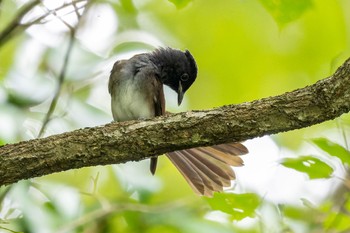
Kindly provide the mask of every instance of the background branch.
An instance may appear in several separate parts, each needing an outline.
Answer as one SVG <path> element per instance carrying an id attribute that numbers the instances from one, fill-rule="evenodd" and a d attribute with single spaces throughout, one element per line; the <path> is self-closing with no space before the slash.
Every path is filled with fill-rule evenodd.
<path id="1" fill-rule="evenodd" d="M 20 22 L 25 15 L 30 11 L 37 5 L 40 3 L 40 0 L 35 0 L 33 1 L 28 3 L 24 6 L 22 7 L 18 13 L 14 18 L 0 33 L 0 47 L 6 43 L 11 37 L 17 28 L 21 25 Z"/>
<path id="2" fill-rule="evenodd" d="M 60 18 L 55 12 L 54 15 L 60 19 L 62 23 L 64 23 L 69 29 L 69 36 L 70 34 L 69 40 L 68 47 L 65 54 L 63 64 L 60 73 L 58 77 L 58 81 L 57 86 L 54 97 L 51 101 L 48 111 L 44 118 L 43 123 L 39 132 L 38 137 L 39 138 L 42 136 L 45 131 L 47 125 L 51 119 L 51 117 L 56 107 L 62 88 L 64 82 L 67 69 L 69 60 L 73 47 L 75 39 L 75 34 L 79 23 L 79 20 L 75 28 L 73 27 Z M 80 18 L 81 17 L 78 17 L 78 21 Z"/>
<path id="3" fill-rule="evenodd" d="M 66 3 L 61 6 L 49 11 L 42 15 L 34 19 L 27 23 L 21 22 L 24 17 L 37 5 L 41 4 L 41 0 L 35 0 L 28 3 L 21 8 L 16 16 L 8 24 L 0 33 L 0 49 L 4 45 L 14 36 L 22 32 L 26 29 L 33 25 L 47 23 L 49 20 L 45 21 L 45 18 L 54 13 L 67 7 L 73 6 L 74 8 L 72 11 L 78 15 L 78 9 L 84 9 L 88 4 L 86 0 L 76 0 L 69 3 Z M 81 2 L 86 3 L 79 7 L 76 4 Z M 77 19 L 80 20 L 80 15 Z M 65 14 L 72 13 L 69 12 Z M 0 3 L 1 5 L 1 0 Z"/>
<path id="4" fill-rule="evenodd" d="M 56 12 L 57 9 L 52 11 L 46 8 L 48 14 L 52 14 L 60 20 L 69 30 L 69 40 L 67 49 L 65 53 L 62 67 L 58 76 L 58 81 L 56 90 L 54 95 L 52 99 L 48 110 L 43 120 L 43 123 L 40 129 L 38 134 L 38 138 L 42 137 L 48 124 L 49 123 L 54 112 L 61 93 L 62 88 L 64 83 L 69 62 L 72 52 L 73 47 L 75 42 L 75 36 L 82 19 L 83 14 L 79 14 L 79 9 L 76 5 L 77 2 L 81 2 L 78 0 L 77 1 L 73 1 L 69 4 L 73 5 L 75 14 L 77 18 L 77 24 L 74 26 L 72 26 L 60 17 Z M 87 2 L 83 7 L 84 9 L 83 13 L 87 12 L 89 5 Z M 64 4 L 63 8 L 70 5 Z M 91 3 L 93 1 L 90 1 L 90 5 Z M 34 23 L 36 21 L 36 20 L 32 22 Z"/>
<path id="5" fill-rule="evenodd" d="M 185 112 L 145 121 L 133 121 L 107 124 L 103 126 L 82 129 L 45 138 L 21 142 L 0 147 L 0 185 L 10 184 L 20 180 L 71 169 L 89 166 L 122 163 L 129 161 L 136 161 L 176 150 L 244 140 L 271 134 L 302 128 L 333 119 L 345 113 L 350 111 L 350 58 L 330 77 L 319 81 L 313 85 L 277 96 L 237 105 L 230 105 L 210 110 Z"/>

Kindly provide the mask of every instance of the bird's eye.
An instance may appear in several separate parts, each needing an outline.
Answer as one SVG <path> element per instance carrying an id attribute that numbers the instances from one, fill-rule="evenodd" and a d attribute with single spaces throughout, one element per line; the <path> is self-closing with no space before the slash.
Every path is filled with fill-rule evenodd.
<path id="1" fill-rule="evenodd" d="M 181 79 L 180 77 L 181 81 L 187 81 L 189 79 L 189 75 L 187 73 L 183 73 L 185 74 L 182 74 Z"/>

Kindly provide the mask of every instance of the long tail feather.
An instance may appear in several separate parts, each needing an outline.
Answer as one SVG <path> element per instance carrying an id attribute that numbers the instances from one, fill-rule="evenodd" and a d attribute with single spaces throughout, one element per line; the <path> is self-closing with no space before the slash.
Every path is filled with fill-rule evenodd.
<path id="1" fill-rule="evenodd" d="M 231 180 L 235 179 L 235 175 L 234 172 L 230 166 L 243 166 L 243 160 L 236 155 L 242 155 L 248 153 L 247 147 L 239 143 L 231 143 L 229 144 L 223 144 L 210 147 L 201 147 L 167 153 L 167 156 L 180 172 L 193 190 L 198 194 L 206 196 L 212 196 L 214 192 L 218 192 L 222 191 L 224 187 L 229 187 L 231 184 Z"/>
<path id="2" fill-rule="evenodd" d="M 167 156 L 170 160 L 180 172 L 194 191 L 196 193 L 200 195 L 204 193 L 204 186 L 203 181 L 200 177 L 193 169 L 189 164 L 184 161 L 183 160 L 180 152 L 176 151 L 171 153 L 174 156 Z"/>
<path id="3" fill-rule="evenodd" d="M 157 166 L 158 158 L 159 157 L 153 157 L 155 158 L 151 158 L 150 169 L 150 170 L 153 176 L 155 174 Z"/>
<path id="4" fill-rule="evenodd" d="M 182 151 L 191 151 L 191 155 L 202 163 L 218 176 L 229 182 L 222 183 L 224 184 L 222 185 L 228 186 L 231 184 L 230 180 L 234 178 L 234 173 L 230 166 L 217 160 L 206 153 L 200 150 L 197 150 L 200 148 L 192 148 L 194 149 L 184 150 Z"/>
<path id="5" fill-rule="evenodd" d="M 193 168 L 202 179 L 204 182 L 204 187 L 206 188 L 207 192 L 211 197 L 212 195 L 212 191 L 222 191 L 223 189 L 223 183 L 225 183 L 226 182 L 222 181 L 222 178 L 220 177 L 212 171 L 204 164 L 203 164 L 201 160 L 199 160 L 195 157 L 190 154 L 189 151 L 181 151 L 181 152 L 183 156 L 182 157 L 192 164 Z M 229 179 L 228 182 L 230 183 Z"/>
<path id="6" fill-rule="evenodd" d="M 197 166 L 196 161 L 191 158 L 190 157 L 183 154 L 182 158 L 184 162 L 185 161 L 189 164 L 190 164 L 194 172 L 199 176 L 200 176 L 203 182 L 204 189 L 203 191 L 203 195 L 208 196 L 212 196 L 215 184 L 215 182 L 214 182 L 198 167 Z"/>

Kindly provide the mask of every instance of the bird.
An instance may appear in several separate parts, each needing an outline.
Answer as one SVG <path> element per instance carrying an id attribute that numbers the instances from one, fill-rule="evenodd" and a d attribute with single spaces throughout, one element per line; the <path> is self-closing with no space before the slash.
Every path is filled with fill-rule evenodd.
<path id="1" fill-rule="evenodd" d="M 177 104 L 181 104 L 185 93 L 189 89 L 196 79 L 198 70 L 196 62 L 191 53 L 187 50 L 183 51 L 168 47 L 161 47 L 151 51 L 135 55 L 129 59 L 119 60 L 115 62 L 111 71 L 108 84 L 108 89 L 111 96 L 111 108 L 114 121 L 122 121 L 146 119 L 152 118 L 166 114 L 165 107 L 165 100 L 163 86 L 165 85 L 169 87 L 177 93 Z M 205 147 L 200 147 L 176 151 L 168 153 L 166 155 L 183 176 L 195 193 L 204 196 L 212 197 L 215 192 L 222 192 L 224 188 L 231 186 L 231 180 L 235 180 L 235 173 L 230 166 L 243 166 L 243 160 L 237 155 L 242 155 L 248 153 L 248 149 L 241 143 L 236 142 Z M 151 157 L 150 170 L 152 174 L 155 174 L 157 163 L 157 157 Z"/>

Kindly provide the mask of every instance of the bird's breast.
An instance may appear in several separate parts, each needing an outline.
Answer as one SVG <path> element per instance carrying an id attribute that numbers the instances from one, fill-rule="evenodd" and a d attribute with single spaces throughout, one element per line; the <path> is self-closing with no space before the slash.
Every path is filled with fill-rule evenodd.
<path id="1" fill-rule="evenodd" d="M 112 96 L 112 100 L 111 104 L 114 120 L 119 121 L 135 120 L 140 119 L 145 119 L 154 117 L 155 115 L 152 98 L 149 98 L 150 94 L 147 91 L 141 80 L 133 79 L 125 79 L 121 80 L 111 94 Z"/>

